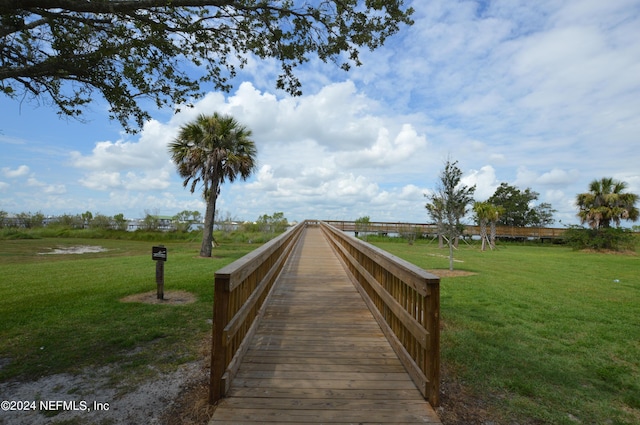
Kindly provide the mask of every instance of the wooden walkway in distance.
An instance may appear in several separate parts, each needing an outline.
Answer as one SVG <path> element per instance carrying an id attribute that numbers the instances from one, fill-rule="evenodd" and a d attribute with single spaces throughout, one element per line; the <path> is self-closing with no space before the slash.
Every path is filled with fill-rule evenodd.
<path id="1" fill-rule="evenodd" d="M 261 423 L 296 424 L 440 424 L 437 414 L 417 389 L 402 365 L 319 228 L 308 228 L 282 272 L 255 336 L 226 397 L 219 402 L 210 424 L 256 424 Z"/>

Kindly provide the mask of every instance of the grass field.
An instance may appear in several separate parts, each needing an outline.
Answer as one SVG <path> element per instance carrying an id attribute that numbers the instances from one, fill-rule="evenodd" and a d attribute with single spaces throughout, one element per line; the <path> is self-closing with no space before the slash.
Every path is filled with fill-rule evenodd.
<path id="1" fill-rule="evenodd" d="M 163 242 L 168 250 L 168 260 L 165 265 L 165 292 L 176 290 L 188 291 L 197 297 L 197 302 L 185 305 L 151 305 L 140 303 L 124 303 L 119 300 L 126 296 L 155 290 L 155 262 L 151 258 L 152 242 L 98 239 L 43 238 L 45 239 L 0 240 L 0 381 L 11 379 L 30 379 L 60 372 L 76 372 L 87 366 L 117 363 L 127 371 L 143 376 L 149 369 L 168 370 L 197 356 L 199 347 L 209 331 L 212 312 L 214 271 L 249 252 L 256 245 L 242 244 L 226 244 L 214 251 L 215 259 L 198 258 L 199 244 L 195 242 Z M 82 246 L 101 246 L 107 250 L 99 253 L 75 254 L 49 254 L 54 248 Z"/>
<path id="2" fill-rule="evenodd" d="M 455 268 L 477 273 L 471 276 L 441 279 L 442 339 L 442 359 L 448 370 L 471 391 L 472 396 L 483 399 L 492 411 L 502 419 L 500 423 L 541 424 L 640 424 L 640 256 L 578 252 L 560 246 L 534 246 L 502 245 L 496 251 L 482 252 L 477 248 L 463 245 L 455 254 Z M 376 245 L 426 269 L 448 269 L 447 253 L 433 244 L 419 243 L 415 245 L 378 241 Z"/>
<path id="3" fill-rule="evenodd" d="M 564 247 L 501 245 L 498 250 L 481 253 L 477 247 L 462 246 L 456 253 L 455 268 L 477 273 L 473 276 L 445 278 L 441 280 L 442 329 L 442 359 L 448 373 L 464 385 L 469 397 L 479 400 L 493 422 L 503 424 L 640 424 L 640 260 L 639 256 L 576 252 Z M 257 247 L 246 243 L 225 243 L 214 251 L 215 259 L 198 258 L 198 241 L 140 241 L 103 239 L 43 238 L 0 240 L 0 382 L 12 379 L 30 379 L 61 372 L 77 372 L 88 366 L 118 365 L 123 374 L 144 377 L 151 370 L 170 370 L 201 355 L 200 346 L 209 331 L 212 311 L 214 271 Z M 152 305 L 120 302 L 124 296 L 155 290 L 155 264 L 151 257 L 151 246 L 162 242 L 169 249 L 165 271 L 165 291 L 182 290 L 196 294 L 197 302 L 185 305 Z M 423 241 L 413 244 L 369 239 L 373 243 L 426 269 L 447 269 L 446 251 Z M 108 251 L 85 254 L 45 254 L 55 248 L 81 245 L 101 246 Z"/>

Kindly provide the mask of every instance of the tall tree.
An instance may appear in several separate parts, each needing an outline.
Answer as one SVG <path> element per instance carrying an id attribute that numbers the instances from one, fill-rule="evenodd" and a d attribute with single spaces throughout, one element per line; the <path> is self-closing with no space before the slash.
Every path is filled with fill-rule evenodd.
<path id="1" fill-rule="evenodd" d="M 454 256 L 453 252 L 455 240 L 459 237 L 462 232 L 461 219 L 466 214 L 468 205 L 474 201 L 472 197 L 475 190 L 476 186 L 469 187 L 460 183 L 462 175 L 461 171 L 458 167 L 456 161 L 447 160 L 444 170 L 440 174 L 440 180 L 438 185 L 434 194 L 430 196 L 431 203 L 426 205 L 429 212 L 438 210 L 442 215 L 442 229 L 444 234 L 447 238 L 447 242 L 449 247 L 449 269 L 454 270 Z"/>
<path id="2" fill-rule="evenodd" d="M 181 127 L 178 136 L 169 146 L 169 150 L 181 176 L 185 187 L 191 182 L 190 190 L 192 194 L 201 183 L 206 204 L 203 238 L 200 254 L 203 257 L 211 257 L 212 246 L 214 242 L 213 235 L 213 229 L 217 198 L 220 193 L 221 186 L 225 181 L 234 182 L 238 176 L 244 180 L 249 177 L 255 168 L 257 151 L 255 144 L 251 138 L 252 132 L 244 126 L 240 125 L 233 117 L 215 113 L 211 116 L 199 115 L 196 120 Z"/>
<path id="3" fill-rule="evenodd" d="M 558 211 L 552 208 L 551 204 L 547 203 L 542 203 L 537 205 L 531 209 L 527 217 L 530 225 L 541 227 L 545 227 L 550 225 L 556 222 L 552 215 Z"/>
<path id="4" fill-rule="evenodd" d="M 592 229 L 610 228 L 612 222 L 619 226 L 622 220 L 636 221 L 639 217 L 639 211 L 635 205 L 639 198 L 637 194 L 630 193 L 625 191 L 628 187 L 626 182 L 615 180 L 609 177 L 606 177 L 599 180 L 593 180 L 589 185 L 589 192 L 576 195 L 576 203 L 579 209 L 578 216 L 581 220 L 582 224 L 587 223 Z"/>
<path id="5" fill-rule="evenodd" d="M 495 193 L 486 201 L 494 205 L 504 207 L 504 213 L 499 219 L 498 224 L 509 226 L 522 227 L 532 225 L 531 221 L 534 217 L 531 212 L 532 210 L 532 202 L 538 199 L 539 194 L 529 188 L 522 191 L 516 187 L 503 182 L 496 190 Z"/>
<path id="6" fill-rule="evenodd" d="M 139 101 L 149 101 L 159 107 L 180 105 L 210 89 L 230 90 L 232 79 L 251 57 L 276 59 L 282 69 L 275 86 L 295 95 L 300 94 L 300 82 L 294 73 L 295 69 L 315 56 L 326 62 L 333 62 L 345 70 L 360 63 L 360 49 L 377 49 L 404 24 L 411 25 L 413 9 L 404 5 L 404 0 L 341 0 L 313 1 L 163 0 L 126 1 L 122 0 L 86 1 L 64 0 L 0 0 L 0 92 L 15 99 L 31 98 L 38 102 L 51 103 L 61 115 L 80 116 L 97 91 L 110 103 L 111 117 L 119 120 L 126 129 L 132 131 L 150 117 Z"/>

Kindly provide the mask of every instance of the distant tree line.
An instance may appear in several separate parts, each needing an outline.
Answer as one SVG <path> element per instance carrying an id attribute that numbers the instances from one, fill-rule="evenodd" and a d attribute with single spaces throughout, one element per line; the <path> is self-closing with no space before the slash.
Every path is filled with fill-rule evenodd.
<path id="1" fill-rule="evenodd" d="M 0 210 L 0 228 L 11 228 L 32 229 L 46 227 L 58 227 L 68 229 L 78 229 L 129 230 L 130 223 L 135 223 L 134 229 L 144 231 L 173 231 L 185 233 L 202 230 L 203 216 L 199 211 L 193 211 L 185 210 L 173 216 L 164 216 L 145 210 L 144 218 L 132 220 L 125 218 L 123 213 L 109 216 L 88 211 L 80 214 L 64 214 L 57 216 L 47 216 L 41 212 L 33 213 L 27 212 L 11 215 L 4 211 Z M 227 233 L 233 230 L 240 230 L 245 232 L 282 233 L 287 229 L 289 223 L 283 212 L 275 212 L 271 215 L 264 214 L 253 222 L 244 222 L 233 218 L 228 212 L 224 219 L 217 215 L 215 222 L 219 230 Z"/>
<path id="2" fill-rule="evenodd" d="M 0 211 L 0 228 L 22 228 L 27 229 L 38 228 L 46 226 L 55 226 L 73 229 L 101 229 L 126 230 L 128 221 L 123 214 L 118 214 L 114 216 L 108 216 L 101 214 L 94 214 L 88 211 L 81 214 L 64 214 L 57 216 L 46 216 L 41 212 L 34 213 L 28 212 L 22 212 L 11 216 L 5 211 Z"/>
<path id="3" fill-rule="evenodd" d="M 261 216 L 253 223 L 243 223 L 243 230 L 264 233 L 282 233 L 289 227 L 289 223 L 283 212 L 275 212 L 271 215 L 265 214 Z"/>

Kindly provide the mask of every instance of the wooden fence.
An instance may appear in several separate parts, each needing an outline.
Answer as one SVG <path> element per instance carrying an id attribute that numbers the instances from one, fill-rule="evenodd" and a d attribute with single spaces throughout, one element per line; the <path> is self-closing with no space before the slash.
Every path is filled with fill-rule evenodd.
<path id="1" fill-rule="evenodd" d="M 263 313 L 271 289 L 283 266 L 305 227 L 306 222 L 302 222 L 293 228 L 234 262 L 219 270 L 215 274 L 212 353 L 210 383 L 210 403 L 214 403 L 226 394 L 231 382 L 237 371 Z"/>
<path id="2" fill-rule="evenodd" d="M 405 234 L 413 234 L 429 236 L 434 236 L 438 234 L 438 229 L 436 224 L 413 223 L 389 222 L 380 222 L 358 223 L 354 221 L 335 221 L 327 220 L 326 223 L 343 231 L 369 233 L 390 234 L 388 233 Z M 496 237 L 501 238 L 526 239 L 551 239 L 560 238 L 566 230 L 565 228 L 527 227 L 501 226 L 496 226 Z M 480 236 L 480 226 L 470 225 L 465 225 L 463 235 L 468 236 Z"/>
<path id="3" fill-rule="evenodd" d="M 440 349 L 440 315 L 439 278 L 403 260 L 348 235 L 322 221 L 321 227 L 330 242 L 351 273 L 358 289 L 395 351 L 424 397 L 435 407 L 439 405 Z"/>

